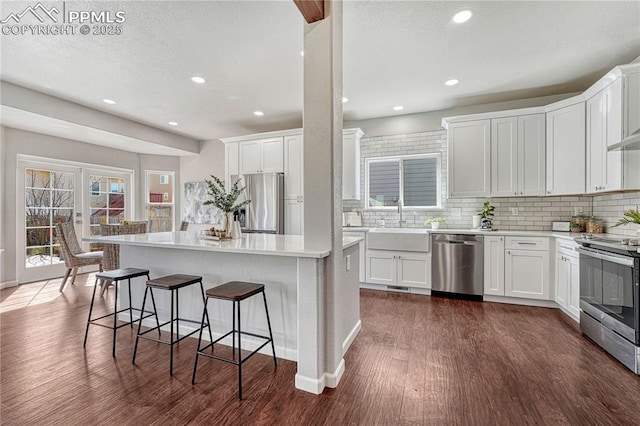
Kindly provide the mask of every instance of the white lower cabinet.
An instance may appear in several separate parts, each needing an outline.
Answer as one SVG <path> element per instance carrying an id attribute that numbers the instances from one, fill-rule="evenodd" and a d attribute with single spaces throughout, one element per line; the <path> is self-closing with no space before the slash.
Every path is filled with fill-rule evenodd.
<path id="1" fill-rule="evenodd" d="M 504 286 L 504 266 L 505 256 L 504 247 L 504 236 L 486 236 L 484 239 L 484 295 L 504 296 L 505 287 Z"/>
<path id="2" fill-rule="evenodd" d="M 579 264 L 579 257 L 575 251 L 576 243 L 569 241 L 563 241 L 559 240 L 556 245 L 555 278 L 555 300 L 562 310 L 570 316 L 576 321 L 579 321 L 580 308 L 579 307 L 579 275 L 580 271 Z"/>
<path id="3" fill-rule="evenodd" d="M 366 234 L 365 232 L 345 231 L 342 236 L 353 236 L 362 238 L 359 244 L 359 280 L 362 284 L 366 279 Z"/>
<path id="4" fill-rule="evenodd" d="M 376 250 L 367 250 L 366 255 L 366 283 L 379 284 L 392 286 L 413 287 L 430 288 L 430 269 L 428 266 L 429 254 L 421 252 L 411 252 Z"/>
<path id="5" fill-rule="evenodd" d="M 304 235 L 304 200 L 300 197 L 296 199 L 288 199 L 284 200 L 285 206 L 285 234 L 290 235 Z"/>
<path id="6" fill-rule="evenodd" d="M 550 287 L 548 238 L 536 237 L 517 237 L 485 236 L 484 245 L 484 295 L 501 296 L 542 300 L 553 300 L 550 294 Z"/>

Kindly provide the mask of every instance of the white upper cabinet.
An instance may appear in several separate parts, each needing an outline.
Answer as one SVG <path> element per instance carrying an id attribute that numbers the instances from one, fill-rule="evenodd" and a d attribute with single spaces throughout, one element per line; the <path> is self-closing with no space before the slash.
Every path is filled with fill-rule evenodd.
<path id="1" fill-rule="evenodd" d="M 343 194 L 342 198 L 346 200 L 360 200 L 361 195 L 360 188 L 360 142 L 363 132 L 359 129 L 345 129 L 343 132 L 343 179 L 342 184 L 343 190 Z"/>
<path id="2" fill-rule="evenodd" d="M 521 116 L 491 119 L 491 151 L 492 155 L 491 170 L 491 196 L 520 196 L 543 195 L 545 190 L 545 114 L 533 114 Z"/>
<path id="3" fill-rule="evenodd" d="M 239 157 L 239 147 L 237 142 L 233 143 L 229 143 L 225 144 L 225 182 L 228 190 L 232 184 L 230 177 L 234 175 L 238 175 Z"/>
<path id="4" fill-rule="evenodd" d="M 276 137 L 271 138 L 246 141 L 239 142 L 239 170 L 240 174 L 284 172 L 283 137 Z"/>
<path id="5" fill-rule="evenodd" d="M 626 137 L 640 133 L 640 72 L 635 72 L 624 75 L 624 87 L 623 128 L 623 135 Z"/>
<path id="6" fill-rule="evenodd" d="M 600 91 L 586 102 L 586 170 L 587 192 L 594 192 L 603 191 L 606 178 L 607 152 L 605 142 L 605 133 L 606 129 L 605 114 L 605 101 L 604 92 Z"/>
<path id="7" fill-rule="evenodd" d="M 490 187 L 491 141 L 490 137 L 491 129 L 491 121 L 487 119 L 473 121 L 450 123 L 448 127 L 448 194 L 450 198 L 463 197 L 488 197 L 490 193 Z"/>
<path id="8" fill-rule="evenodd" d="M 547 174 L 546 181 L 547 195 L 557 195 L 580 194 L 585 192 L 586 143 L 585 124 L 585 101 L 548 112 L 546 118 L 546 170 Z"/>

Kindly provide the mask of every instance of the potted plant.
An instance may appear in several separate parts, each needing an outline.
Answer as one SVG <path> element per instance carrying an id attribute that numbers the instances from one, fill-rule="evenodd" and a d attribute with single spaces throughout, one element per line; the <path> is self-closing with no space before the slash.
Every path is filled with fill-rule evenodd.
<path id="1" fill-rule="evenodd" d="M 482 208 L 478 214 L 481 219 L 481 229 L 492 229 L 492 221 L 494 214 L 495 207 L 490 204 L 490 201 L 485 201 Z"/>
<path id="2" fill-rule="evenodd" d="M 202 203 L 205 205 L 213 205 L 225 213 L 224 217 L 223 228 L 229 236 L 230 232 L 230 228 L 232 224 L 232 214 L 242 207 L 250 203 L 252 200 L 247 200 L 237 203 L 237 199 L 245 188 L 246 187 L 240 187 L 240 180 L 237 180 L 232 186 L 230 191 L 226 192 L 223 182 L 215 176 L 211 175 L 212 180 L 204 180 L 208 186 L 208 194 L 213 198 Z"/>
<path id="3" fill-rule="evenodd" d="M 616 227 L 624 225 L 631 224 L 631 223 L 640 225 L 640 210 L 636 209 L 636 210 L 629 209 L 631 210 L 626 211 L 622 214 L 626 217 L 624 217 L 617 222 L 617 223 L 612 226 Z M 637 227 L 636 234 L 636 238 L 640 240 L 640 226 Z"/>
<path id="4" fill-rule="evenodd" d="M 437 229 L 440 227 L 440 223 L 445 222 L 445 218 L 441 217 L 435 217 L 433 218 L 429 218 L 425 220 L 424 224 L 431 224 L 431 228 L 433 229 Z"/>
<path id="5" fill-rule="evenodd" d="M 570 222 L 570 223 L 569 227 L 571 232 L 576 233 L 582 232 L 583 230 L 582 224 L 575 222 Z"/>

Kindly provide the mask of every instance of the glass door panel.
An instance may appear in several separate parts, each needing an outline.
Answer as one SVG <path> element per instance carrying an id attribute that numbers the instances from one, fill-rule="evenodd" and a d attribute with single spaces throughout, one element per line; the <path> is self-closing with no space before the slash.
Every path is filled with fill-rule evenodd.
<path id="1" fill-rule="evenodd" d="M 131 177 L 126 174 L 104 171 L 93 170 L 87 172 L 86 176 L 88 191 L 88 210 L 89 218 L 87 231 L 89 235 L 100 235 L 100 225 L 105 224 L 118 224 L 123 221 L 132 216 L 130 212 L 131 202 L 130 203 L 131 195 L 129 192 Z M 97 243 L 92 243 L 88 246 L 91 251 L 95 251 L 102 250 L 102 245 Z"/>

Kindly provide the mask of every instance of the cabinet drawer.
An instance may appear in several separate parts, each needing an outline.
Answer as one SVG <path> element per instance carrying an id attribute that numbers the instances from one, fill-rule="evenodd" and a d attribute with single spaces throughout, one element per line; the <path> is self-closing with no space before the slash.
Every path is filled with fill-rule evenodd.
<path id="1" fill-rule="evenodd" d="M 579 256 L 576 250 L 578 244 L 573 241 L 569 240 L 561 239 L 556 239 L 556 252 L 560 254 L 566 255 L 571 257 L 578 258 Z"/>
<path id="2" fill-rule="evenodd" d="M 549 238 L 543 237 L 505 237 L 505 249 L 539 250 L 549 250 Z"/>

